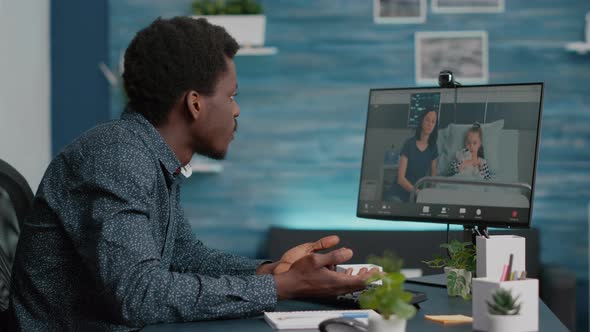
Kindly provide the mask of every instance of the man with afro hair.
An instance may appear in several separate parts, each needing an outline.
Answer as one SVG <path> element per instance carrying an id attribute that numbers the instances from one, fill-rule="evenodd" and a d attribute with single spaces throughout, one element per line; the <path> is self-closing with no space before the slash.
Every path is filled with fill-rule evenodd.
<path id="1" fill-rule="evenodd" d="M 239 45 L 223 28 L 209 24 L 205 19 L 176 18 L 158 19 L 137 34 L 125 53 L 124 87 L 130 102 L 120 119 L 99 125 L 83 134 L 57 155 L 48 168 L 36 194 L 32 210 L 22 230 L 13 268 L 9 313 L 14 330 L 31 331 L 126 331 L 152 324 L 243 317 L 274 309 L 278 299 L 309 296 L 331 296 L 362 289 L 365 281 L 374 271 L 363 270 L 357 275 L 335 272 L 329 267 L 350 260 L 353 251 L 343 248 L 319 255 L 316 251 L 335 247 L 339 241 L 338 237 L 330 236 L 292 248 L 277 262 L 254 260 L 209 248 L 194 237 L 180 205 L 180 186 L 186 174 L 186 167 L 194 153 L 223 159 L 234 136 L 240 110 L 234 98 L 238 86 L 233 58 Z"/>

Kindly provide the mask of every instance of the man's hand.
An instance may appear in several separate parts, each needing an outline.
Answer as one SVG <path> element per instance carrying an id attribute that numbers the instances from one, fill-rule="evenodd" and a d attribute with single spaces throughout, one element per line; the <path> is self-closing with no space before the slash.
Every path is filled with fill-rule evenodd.
<path id="1" fill-rule="evenodd" d="M 285 299 L 299 297 L 319 297 L 334 296 L 360 290 L 365 288 L 365 280 L 375 273 L 379 273 L 378 269 L 365 270 L 361 271 L 356 275 L 350 275 L 351 271 L 344 273 L 337 272 L 330 269 L 328 267 L 346 262 L 352 257 L 353 254 L 351 249 L 342 248 L 326 254 L 311 253 L 301 258 L 292 264 L 287 272 L 274 275 L 278 299 Z"/>
<path id="2" fill-rule="evenodd" d="M 315 242 L 305 243 L 292 248 L 284 253 L 277 265 L 272 272 L 274 275 L 286 272 L 291 268 L 292 264 L 305 256 L 320 250 L 328 249 L 337 245 L 340 240 L 338 236 L 333 235 L 331 236 L 326 236 Z"/>

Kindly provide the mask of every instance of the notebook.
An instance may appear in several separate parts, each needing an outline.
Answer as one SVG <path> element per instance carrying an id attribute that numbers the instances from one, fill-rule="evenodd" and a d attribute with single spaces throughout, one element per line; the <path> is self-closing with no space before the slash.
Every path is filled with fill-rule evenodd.
<path id="1" fill-rule="evenodd" d="M 373 310 L 327 310 L 323 311 L 303 311 L 281 312 L 264 312 L 264 318 L 271 327 L 276 330 L 318 330 L 320 323 L 325 320 L 333 318 L 344 317 L 354 318 L 364 323 L 368 323 L 368 317 L 371 313 L 378 314 Z"/>

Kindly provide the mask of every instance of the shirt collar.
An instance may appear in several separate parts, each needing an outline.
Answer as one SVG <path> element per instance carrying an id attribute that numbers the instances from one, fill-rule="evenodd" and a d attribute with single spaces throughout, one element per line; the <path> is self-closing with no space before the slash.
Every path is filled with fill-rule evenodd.
<path id="1" fill-rule="evenodd" d="M 154 153 L 168 172 L 173 176 L 182 165 L 170 147 L 157 130 L 144 116 L 139 113 L 134 111 L 127 107 L 121 116 L 121 119 L 126 120 L 134 121 L 139 124 L 141 129 L 146 133 L 148 142 L 146 142 L 148 146 Z"/>

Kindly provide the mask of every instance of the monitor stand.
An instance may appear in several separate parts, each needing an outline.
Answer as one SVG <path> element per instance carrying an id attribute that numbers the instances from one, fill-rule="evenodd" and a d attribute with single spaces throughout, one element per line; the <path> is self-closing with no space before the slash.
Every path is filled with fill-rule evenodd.
<path id="1" fill-rule="evenodd" d="M 447 279 L 445 273 L 436 274 L 413 278 L 406 279 L 406 283 L 422 284 L 431 286 L 440 287 L 446 288 L 447 284 Z M 470 226 L 464 225 L 463 234 L 463 242 L 471 242 L 475 246 L 477 236 L 484 236 L 489 238 L 488 232 L 486 226 Z"/>

